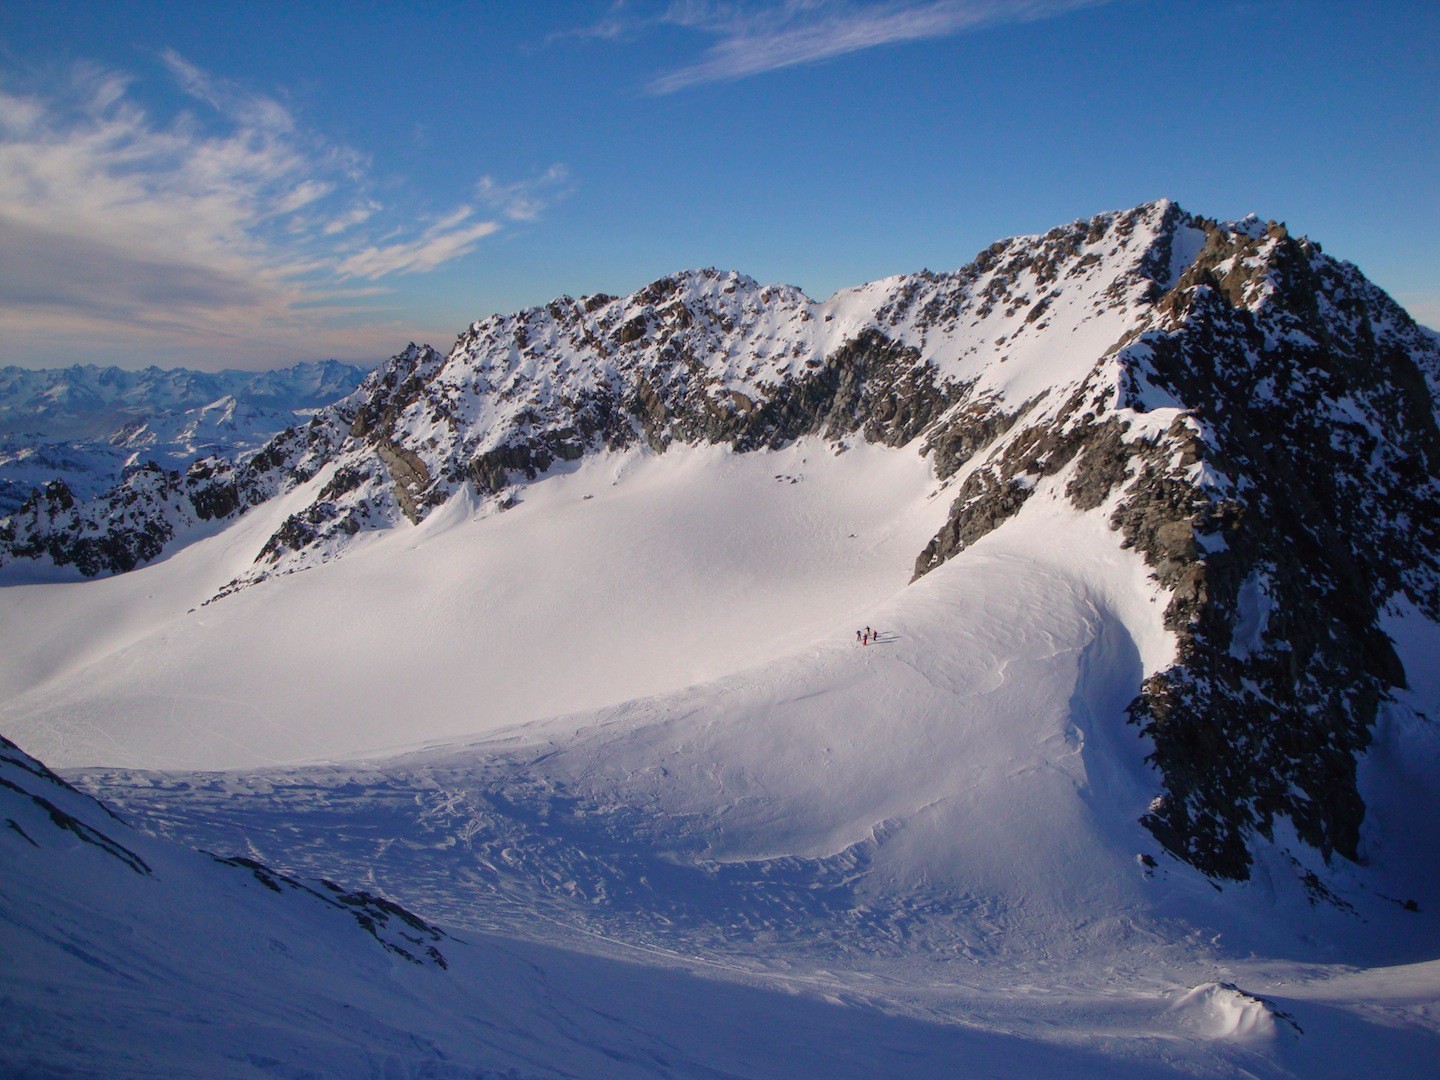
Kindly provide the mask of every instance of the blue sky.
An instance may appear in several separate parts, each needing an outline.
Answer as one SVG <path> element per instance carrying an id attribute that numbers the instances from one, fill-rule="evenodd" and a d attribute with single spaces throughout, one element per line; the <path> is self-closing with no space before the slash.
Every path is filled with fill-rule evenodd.
<path id="1" fill-rule="evenodd" d="M 0 363 L 264 367 L 324 356 L 375 362 L 417 339 L 445 348 L 469 321 L 569 294 L 626 292 L 675 269 L 714 265 L 800 286 L 814 297 L 892 273 L 957 268 L 994 240 L 1168 195 L 1208 217 L 1278 217 L 1359 266 L 1428 325 L 1440 322 L 1440 4 L 1278 0 L 632 0 L 622 3 L 100 3 L 12 0 L 0 11 Z"/>

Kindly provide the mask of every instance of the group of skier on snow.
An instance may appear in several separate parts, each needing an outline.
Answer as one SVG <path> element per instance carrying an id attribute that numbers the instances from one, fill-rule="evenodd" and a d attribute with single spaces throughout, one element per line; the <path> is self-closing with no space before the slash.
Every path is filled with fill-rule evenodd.
<path id="1" fill-rule="evenodd" d="M 856 636 L 857 640 L 863 647 L 873 642 L 878 641 L 879 632 L 867 626 L 862 630 L 856 630 Z"/>

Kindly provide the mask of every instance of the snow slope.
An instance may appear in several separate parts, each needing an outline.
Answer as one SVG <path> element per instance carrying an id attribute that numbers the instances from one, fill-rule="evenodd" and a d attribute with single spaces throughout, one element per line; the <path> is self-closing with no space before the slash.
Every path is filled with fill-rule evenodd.
<path id="1" fill-rule="evenodd" d="M 1036 956 L 1081 958 L 1171 936 L 1156 923 L 1171 907 L 1252 947 L 1316 959 L 1414 960 L 1436 945 L 1434 879 L 1407 871 L 1412 849 L 1380 837 L 1403 832 L 1425 794 L 1376 800 L 1370 867 L 1338 879 L 1358 917 L 1312 908 L 1300 880 L 1319 856 L 1278 842 L 1257 880 L 1208 905 L 1205 879 L 1165 857 L 1137 823 L 1155 789 L 1143 739 L 1123 715 L 1137 683 L 1171 660 L 1161 594 L 1139 555 L 1122 549 L 1101 515 L 1077 513 L 1064 498 L 1065 474 L 1045 482 L 1017 517 L 925 578 L 905 587 L 891 560 L 927 531 L 935 503 L 903 454 L 872 447 L 837 455 L 805 443 L 777 454 L 733 455 L 715 448 L 622 456 L 533 484 L 519 507 L 480 519 L 435 517 L 405 539 L 416 548 L 403 562 L 386 556 L 387 534 L 348 559 L 131 630 L 16 699 L 7 723 L 69 765 L 251 768 L 309 757 L 316 766 L 176 782 L 112 768 L 86 772 L 86 782 L 127 808 L 188 823 L 176 835 L 319 873 L 341 870 L 381 882 L 451 924 L 523 932 L 533 910 L 646 937 L 676 925 L 730 949 L 731 919 L 800 944 L 829 935 L 842 950 L 921 952 L 1032 963 Z M 286 813 L 352 816 L 395 802 L 413 809 L 356 830 L 351 848 L 330 832 L 296 837 Z M 204 595 L 206 579 L 187 579 L 187 559 L 225 534 L 153 568 L 70 591 L 182 584 Z M 1372 788 L 1383 793 L 1408 770 L 1383 736 L 1370 760 Z M 448 848 L 462 838 L 461 864 L 416 869 L 407 848 L 416 838 Z M 1423 911 L 1418 918 L 1374 893 L 1394 870 Z M 58 599 L 36 657 L 79 629 Z M 514 918 L 476 906 L 471 887 L 489 902 L 518 889 Z M 914 535 L 871 533 L 864 512 L 909 525 Z M 355 595 L 384 598 L 376 615 L 342 610 Z M 1396 924 L 1395 941 L 1365 932 L 1361 919 Z M 862 624 L 883 633 L 870 647 L 853 639 Z M 735 887 L 733 875 L 755 874 L 765 888 Z M 398 759 L 386 748 L 437 744 Z"/>
<path id="2" fill-rule="evenodd" d="M 736 455 L 722 448 L 694 448 L 658 456 L 640 451 L 597 458 L 527 489 L 523 502 L 502 514 L 460 499 L 416 529 L 375 534 L 350 558 L 203 606 L 291 504 L 290 498 L 247 517 L 235 527 L 147 570 L 81 585 L 22 586 L 0 590 L 0 642 L 14 661 L 3 666 L 3 725 L 58 766 L 105 764 L 185 768 L 228 767 L 333 757 L 476 732 L 686 686 L 766 660 L 839 620 L 852 621 L 906 583 L 908 563 L 945 511 L 919 456 L 862 445 L 840 455 L 816 441 L 775 453 Z"/>
<path id="3" fill-rule="evenodd" d="M 1091 1048 L 897 1014 L 856 995 L 843 1000 L 498 939 L 444 935 L 378 899 L 282 877 L 257 864 L 227 863 L 139 834 L 5 742 L 0 745 L 0 850 L 7 873 L 0 875 L 0 1072 L 24 1077 L 154 1077 L 377 1076 L 476 1077 L 794 1076 L 797 1056 L 828 1076 L 947 1076 L 957 1060 L 981 1070 L 1016 1067 L 1049 1075 L 1153 1076 L 1153 1061 L 1226 1060 L 1198 1039 L 1183 1051 L 1138 1055 L 1116 1031 Z"/>
<path id="4" fill-rule="evenodd" d="M 842 534 L 822 512 L 849 491 L 848 521 L 885 486 L 856 493 L 851 469 L 907 472 L 900 455 L 875 448 L 833 456 L 803 445 L 777 455 L 683 454 L 629 457 L 542 481 L 510 512 L 416 531 L 415 571 L 395 593 L 438 595 L 469 573 L 499 591 L 511 569 L 482 560 L 487 530 L 525 526 L 524 507 L 599 511 L 608 527 L 549 533 L 556 575 L 594 574 L 583 551 L 630 552 L 638 539 L 628 515 L 736 485 L 728 519 L 756 548 L 734 566 L 795 568 L 821 533 L 834 553 L 869 542 L 869 557 L 831 558 L 829 582 L 767 600 L 773 656 L 757 660 L 732 633 L 724 670 L 676 688 L 403 755 L 217 774 L 88 770 L 75 778 L 162 834 L 388 895 L 447 930 L 445 971 L 425 970 L 308 923 L 231 867 L 210 867 L 158 840 L 107 826 L 157 871 L 158 884 L 75 843 L 59 864 L 8 830 L 3 928 L 14 1067 L 126 1074 L 280 1075 L 298 1066 L 326 1075 L 547 1075 L 952 1076 L 1348 1075 L 1382 1052 L 1397 1076 L 1422 1076 L 1440 1044 L 1438 965 L 1379 966 L 1424 956 L 1431 919 L 1374 901 L 1358 916 L 1313 908 L 1292 882 L 1220 893 L 1169 859 L 1150 875 L 1134 856 L 1155 846 L 1136 822 L 1147 793 L 1139 738 L 1119 715 L 1138 676 L 1169 658 L 1144 564 L 1062 499 L 1063 479 L 1043 489 L 1004 528 L 907 589 L 884 571 L 886 537 Z M 138 616 L 129 648 L 175 648 L 185 622 L 231 606 L 235 633 L 265 634 L 240 605 L 255 589 L 189 614 Z M 149 580 L 150 601 L 210 583 L 186 561 L 224 533 L 148 570 L 43 596 Z M 677 511 L 645 520 L 657 552 L 725 522 Z M 352 589 L 336 572 L 374 558 L 364 550 L 345 562 L 271 583 L 277 594 L 307 580 Z M 453 691 L 416 679 L 407 716 L 428 718 Z M 290 688 L 317 711 L 357 668 Z M 565 666 L 553 648 L 507 675 L 536 681 Z M 245 736 L 279 757 L 284 733 L 255 726 Z M 934 512 L 923 482 L 903 491 L 918 518 Z M 643 625 L 642 602 L 629 593 L 619 626 Z M 673 554 L 650 571 L 673 584 L 685 563 Z M 874 646 L 852 640 L 859 621 L 882 631 Z M 590 674 L 581 685 L 598 696 L 621 688 Z M 653 639 L 711 632 L 706 618 Z M 403 632 L 370 644 L 370 659 L 406 640 Z M 404 655 L 418 663 L 450 622 Z M 432 619 L 473 608 L 428 602 Z"/>
<path id="5" fill-rule="evenodd" d="M 792 965 L 759 974 L 714 961 L 628 949 L 622 959 L 476 933 L 442 935 L 381 900 L 282 877 L 256 863 L 223 862 L 138 833 L 4 742 L 0 747 L 0 851 L 7 873 L 0 876 L 0 1072 L 25 1077 L 560 1077 L 1029 1076 L 1100 1077 L 1356 1075 L 1381 1043 L 1393 1075 L 1422 1075 L 1433 1049 L 1435 964 L 1297 980 L 1266 1000 L 1225 981 L 1172 990 L 1155 978 L 1122 992 L 1055 986 L 1002 996 L 954 983 L 908 999 L 892 978 L 861 980 L 847 988 L 835 974 Z"/>
<path id="6" fill-rule="evenodd" d="M 814 1075 L 947 1075 L 956 1054 L 996 1073 L 1326 1075 L 1316 1063 L 1363 1061 L 1362 1046 L 1397 1055 L 1397 1075 L 1416 1075 L 1439 1044 L 1436 966 L 1386 968 L 1435 955 L 1434 894 L 1413 914 L 1359 885 L 1344 897 L 1357 913 L 1313 906 L 1279 850 L 1252 883 L 1223 892 L 1159 852 L 1137 821 L 1153 788 L 1137 731 L 1122 716 L 1137 679 L 1170 659 L 1154 580 L 1095 515 L 1078 515 L 1063 497 L 1064 475 L 1045 483 L 1014 520 L 910 587 L 896 570 L 938 511 L 906 454 L 861 446 L 842 454 L 803 444 L 776 454 L 735 455 L 714 449 L 623 455 L 542 480 L 506 513 L 434 518 L 404 538 L 416 548 L 402 563 L 384 556 L 393 534 L 372 539 L 348 559 L 186 612 L 224 570 L 225 532 L 139 573 L 38 594 L 48 598 L 143 583 L 152 608 L 119 639 L 96 635 L 85 663 L 51 673 L 49 687 L 87 686 L 99 716 L 103 684 L 177 649 L 183 658 L 143 666 L 175 703 L 132 737 L 132 753 L 212 756 L 251 767 L 235 773 L 88 769 L 75 778 L 171 838 L 383 892 L 461 937 L 496 933 L 549 984 L 567 979 L 566 1024 L 603 999 L 637 1056 L 586 1075 L 647 1075 L 659 1050 L 723 1072 L 736 1032 L 776 1057 L 746 1060 L 742 1075 L 802 1075 L 809 1034 L 788 1049 L 779 1034 L 795 1019 L 827 1049 L 809 1060 Z M 591 607 L 512 606 L 517 642 L 466 621 L 495 607 L 521 571 L 565 596 L 614 585 Z M 285 728 L 212 706 L 243 693 L 273 709 L 293 697 L 330 744 L 323 755 Z M 348 629 L 342 644 L 266 623 L 244 604 L 265 596 Z M 310 678 L 255 692 L 265 668 L 221 661 L 253 644 L 270 666 L 295 649 Z M 113 742 L 90 737 L 93 762 L 145 716 L 116 695 Z M 382 620 L 338 612 L 363 587 L 393 605 Z M 700 1041 L 671 1003 L 728 1017 Z M 77 633 L 84 610 L 55 603 L 49 642 Z M 392 742 L 438 743 L 403 755 L 354 756 L 387 732 Z M 625 642 L 598 668 L 578 663 L 592 640 Z M 915 535 L 871 533 L 866 513 L 911 523 Z M 500 970 L 521 1001 L 535 978 L 512 961 Z M 574 1051 L 567 1038 L 532 1051 L 549 1068 Z M 254 765 L 295 754 L 333 760 L 281 769 Z M 610 1023 L 582 1029 L 602 1046 L 618 1036 Z M 490 698 L 512 711 L 504 722 L 478 706 Z M 852 637 L 866 623 L 882 632 L 870 647 Z"/>

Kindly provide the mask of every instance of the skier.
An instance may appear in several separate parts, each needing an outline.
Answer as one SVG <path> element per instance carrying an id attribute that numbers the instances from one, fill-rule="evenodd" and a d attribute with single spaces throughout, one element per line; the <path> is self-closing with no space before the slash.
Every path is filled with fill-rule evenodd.
<path id="1" fill-rule="evenodd" d="M 858 630 L 857 629 L 856 634 L 857 642 L 861 642 L 863 645 L 862 636 L 862 631 Z"/>

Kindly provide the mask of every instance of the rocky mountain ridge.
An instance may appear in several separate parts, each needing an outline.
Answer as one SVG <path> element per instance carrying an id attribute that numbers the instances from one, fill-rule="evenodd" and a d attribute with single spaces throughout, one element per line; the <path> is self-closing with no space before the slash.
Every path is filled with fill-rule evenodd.
<path id="1" fill-rule="evenodd" d="M 210 458 L 180 473 L 140 471 L 89 506 L 61 488 L 46 489 L 0 527 L 0 561 L 49 560 L 91 574 L 122 571 L 154 558 L 200 523 L 220 523 L 273 496 L 313 482 L 314 495 L 257 551 L 255 565 L 220 594 L 335 558 L 361 530 L 415 523 L 466 489 L 491 512 L 550 469 L 600 450 L 717 442 L 742 452 L 818 435 L 841 451 L 855 440 L 916 447 L 951 493 L 950 518 L 914 563 L 919 578 L 1014 516 L 1042 477 L 1059 476 L 1076 511 L 1099 514 L 1152 566 L 1178 646 L 1174 663 L 1138 687 L 1129 714 L 1149 740 L 1162 783 L 1144 823 L 1167 850 L 1216 879 L 1245 879 L 1256 836 L 1270 838 L 1282 818 L 1323 856 L 1362 860 L 1356 767 L 1383 700 L 1407 678 L 1382 627 L 1386 611 L 1402 604 L 1440 620 L 1440 432 L 1436 425 L 1440 346 L 1361 273 L 1273 222 L 1216 223 L 1162 201 L 993 245 L 960 271 L 891 277 L 814 303 L 797 290 L 710 269 L 663 278 L 627 297 L 563 297 L 548 305 L 472 324 L 446 356 L 415 344 L 368 377 L 355 393 L 284 433 L 243 464 Z"/>

